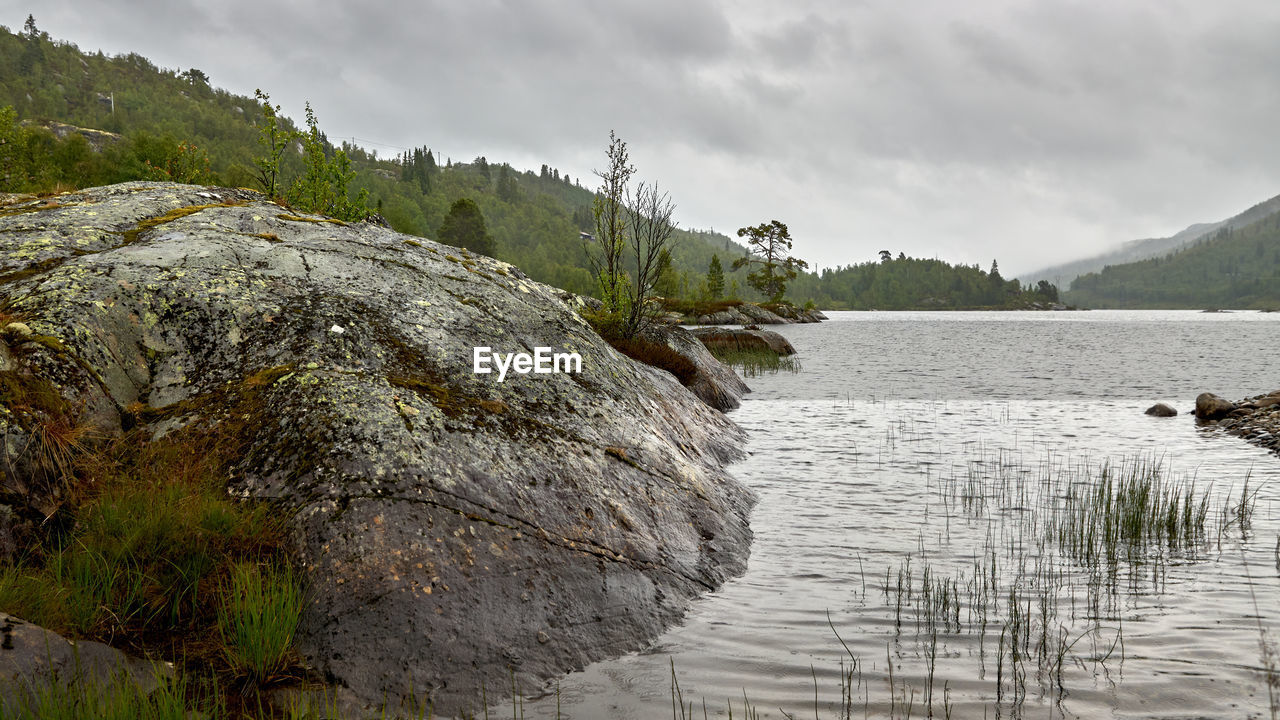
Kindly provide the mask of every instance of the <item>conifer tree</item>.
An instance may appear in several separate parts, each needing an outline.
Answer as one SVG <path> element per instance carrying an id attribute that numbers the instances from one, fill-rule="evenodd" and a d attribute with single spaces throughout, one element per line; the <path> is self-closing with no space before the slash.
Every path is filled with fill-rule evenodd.
<path id="1" fill-rule="evenodd" d="M 439 228 L 437 240 L 456 247 L 463 247 L 480 254 L 492 256 L 496 248 L 493 239 L 487 231 L 483 215 L 478 205 L 471 198 L 462 198 L 454 202 Z"/>
<path id="2" fill-rule="evenodd" d="M 792 241 L 787 226 L 776 220 L 753 227 L 741 228 L 736 232 L 739 237 L 747 237 L 749 254 L 735 260 L 732 266 L 735 270 L 744 266 L 759 265 L 759 269 L 747 275 L 748 283 L 763 294 L 773 303 L 781 302 L 785 292 L 787 283 L 798 275 L 798 270 L 808 268 L 808 262 L 788 255 L 792 247 Z"/>
<path id="3" fill-rule="evenodd" d="M 709 299 L 714 300 L 718 300 L 723 295 L 725 287 L 725 278 L 721 262 L 717 254 L 713 254 L 707 272 L 707 286 Z"/>

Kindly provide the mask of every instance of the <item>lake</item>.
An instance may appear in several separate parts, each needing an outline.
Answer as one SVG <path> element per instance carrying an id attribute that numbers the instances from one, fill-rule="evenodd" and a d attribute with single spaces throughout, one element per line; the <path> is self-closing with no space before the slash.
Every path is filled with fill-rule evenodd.
<path id="1" fill-rule="evenodd" d="M 1280 314 L 1161 311 L 1094 311 L 1050 313 L 830 313 L 830 323 L 775 327 L 796 346 L 802 370 L 748 379 L 754 390 L 730 416 L 748 431 L 750 457 L 730 470 L 760 496 L 750 522 L 756 535 L 747 573 L 693 603 L 684 621 L 641 652 L 591 666 L 560 681 L 558 695 L 524 703 L 524 716 L 582 718 L 672 718 L 672 667 L 683 703 L 694 703 L 693 716 L 732 717 L 840 717 L 1233 718 L 1272 717 L 1260 637 L 1280 638 L 1280 458 L 1212 428 L 1200 428 L 1186 413 L 1204 390 L 1235 400 L 1280 388 Z M 1140 486 L 1168 521 L 1146 535 L 1125 523 L 1113 537 L 1099 508 L 1105 485 L 1107 503 Z M 1151 418 L 1142 411 L 1161 400 L 1185 413 L 1172 419 Z"/>

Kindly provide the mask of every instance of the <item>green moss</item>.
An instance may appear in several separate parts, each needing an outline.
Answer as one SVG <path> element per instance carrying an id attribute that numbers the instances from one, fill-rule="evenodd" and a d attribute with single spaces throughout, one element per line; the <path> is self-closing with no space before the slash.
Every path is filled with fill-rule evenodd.
<path id="1" fill-rule="evenodd" d="M 53 336 L 37 334 L 33 334 L 27 338 L 27 341 L 43 346 L 57 354 L 65 354 L 67 349 L 63 342 L 58 338 Z"/>
<path id="2" fill-rule="evenodd" d="M 253 237 L 255 237 L 266 240 L 273 243 L 285 242 L 279 238 L 279 236 L 274 233 L 265 232 L 253 234 Z"/>
<path id="3" fill-rule="evenodd" d="M 180 207 L 158 216 L 153 217 L 142 220 L 132 229 L 123 232 L 124 244 L 128 245 L 137 241 L 141 234 L 157 227 L 210 208 L 221 207 L 231 207 L 244 206 L 243 201 L 233 203 L 218 203 Z"/>
<path id="4" fill-rule="evenodd" d="M 469 410 L 476 406 L 475 399 L 447 385 L 433 377 L 398 375 L 387 375 L 387 381 L 391 386 L 411 391 L 430 402 L 449 418 L 461 417 Z"/>
<path id="5" fill-rule="evenodd" d="M 29 265 L 24 268 L 6 273 L 0 275 L 0 285 L 11 283 L 50 271 L 65 262 L 66 258 L 60 257 L 53 257 Z"/>
<path id="6" fill-rule="evenodd" d="M 419 248 L 423 247 L 422 244 L 416 241 L 407 239 L 403 240 L 404 244 Z"/>

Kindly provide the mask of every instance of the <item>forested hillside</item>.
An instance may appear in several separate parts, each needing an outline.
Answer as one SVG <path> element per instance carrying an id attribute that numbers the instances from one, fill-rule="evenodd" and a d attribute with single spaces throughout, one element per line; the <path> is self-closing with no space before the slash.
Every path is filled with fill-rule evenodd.
<path id="1" fill-rule="evenodd" d="M 31 20 L 19 33 L 0 28 L 0 191 L 49 192 L 138 179 L 171 180 L 263 189 L 264 130 L 274 121 L 269 97 L 240 96 L 219 88 L 200 69 L 161 69 L 137 53 L 117 56 L 83 52 L 73 44 L 52 39 Z M 580 233 L 593 231 L 594 177 L 573 178 L 550 165 L 527 171 L 481 157 L 459 162 L 425 144 L 390 157 L 379 157 L 355 145 L 330 143 L 321 130 L 322 118 L 305 128 L 286 117 L 277 118 L 281 134 L 298 133 L 277 163 L 281 187 L 299 182 L 322 149 L 325 159 L 351 172 L 340 188 L 355 201 L 364 190 L 368 210 L 382 215 L 395 230 L 448 242 L 440 233 L 446 217 L 459 200 L 470 200 L 480 211 L 485 252 L 523 268 L 534 279 L 580 293 L 597 292 Z M 788 286 L 786 299 L 836 309 L 941 309 L 982 307 L 1023 307 L 1056 299 L 1056 288 L 1040 287 L 1029 293 L 994 272 L 901 255 L 842 268 L 800 274 Z M 733 261 L 747 252 L 737 241 L 718 233 L 678 229 L 656 291 L 667 298 L 764 300 L 746 281 L 748 269 L 732 270 Z M 707 274 L 716 255 L 724 278 L 708 285 Z M 767 218 L 741 218 L 744 227 Z M 307 146 L 308 130 L 314 130 L 313 144 Z M 803 257 L 803 237 L 796 252 Z"/>
<path id="2" fill-rule="evenodd" d="M 1075 279 L 1066 297 L 1072 302 L 1093 307 L 1140 308 L 1239 308 L 1280 309 L 1280 211 L 1238 228 L 1224 227 L 1179 252 L 1139 262 L 1110 266 L 1097 273 L 1090 273 Z"/>
<path id="3" fill-rule="evenodd" d="M 1280 211 L 1280 195 L 1259 203 L 1232 217 L 1214 222 L 1194 224 L 1171 236 L 1164 238 L 1154 238 L 1127 242 L 1115 250 L 1099 255 L 1048 268 L 1037 272 L 1022 275 L 1020 279 L 1032 283 L 1044 278 L 1063 287 L 1069 286 L 1073 279 L 1093 273 L 1100 273 L 1109 266 L 1115 266 L 1166 257 L 1202 242 L 1207 242 L 1219 236 L 1221 230 L 1233 231 L 1247 227 Z M 1177 300 L 1185 306 L 1198 306 L 1199 302 L 1189 296 Z M 1104 302 L 1113 302 L 1113 298 L 1100 298 Z"/>
<path id="4" fill-rule="evenodd" d="M 137 179 L 171 179 L 256 188 L 260 130 L 266 119 L 262 101 L 216 88 L 200 69 L 160 69 L 139 54 L 116 56 L 82 52 L 73 44 L 53 40 L 31 22 L 20 32 L 0 31 L 0 107 L 13 107 L 14 116 L 0 119 L 9 143 L 0 140 L 0 189 L 11 191 L 52 191 Z M 395 230 L 433 238 L 455 200 L 471 198 L 482 210 L 487 230 L 495 242 L 494 255 L 517 265 L 536 279 L 581 293 L 594 290 L 579 232 L 593 230 L 591 178 L 571 178 L 551 166 L 524 172 L 480 157 L 463 163 L 432 152 L 424 146 L 395 157 L 377 158 L 361 148 L 342 143 L 355 174 L 349 188 L 352 195 L 368 189 L 370 210 L 381 212 Z M 678 230 L 664 287 L 669 291 L 696 294 L 713 254 L 719 253 L 727 264 L 746 250 L 721 234 Z M 302 175 L 304 158 L 300 150 L 282 155 L 280 173 L 285 179 Z M 748 294 L 740 273 L 731 273 L 726 289 Z M 282 129 L 298 130 L 298 124 L 281 117 Z M 105 131 L 83 134 L 63 125 Z"/>
<path id="5" fill-rule="evenodd" d="M 1048 306 L 1059 301 L 1057 288 L 1044 280 L 1035 287 L 1022 288 L 1016 279 L 1004 279 L 995 261 L 988 272 L 976 266 L 953 265 L 938 259 L 911 258 L 900 252 L 896 258 L 885 250 L 879 260 L 822 271 L 820 275 L 808 274 L 794 280 L 792 293 L 798 297 L 811 297 L 819 307 L 862 310 L 935 310 L 991 308 L 1027 308 L 1037 304 Z"/>

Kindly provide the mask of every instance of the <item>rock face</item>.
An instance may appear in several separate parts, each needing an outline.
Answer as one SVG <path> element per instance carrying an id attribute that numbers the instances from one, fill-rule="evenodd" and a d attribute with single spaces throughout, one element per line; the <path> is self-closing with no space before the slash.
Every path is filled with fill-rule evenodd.
<path id="1" fill-rule="evenodd" d="M 1220 419 L 1236 409 L 1236 405 L 1212 393 L 1202 393 L 1196 398 L 1195 407 L 1195 415 L 1198 419 L 1207 420 Z"/>
<path id="2" fill-rule="evenodd" d="M 366 224 L 349 225 L 284 209 L 249 191 L 152 183 L 130 183 L 0 207 L 0 292 L 33 334 L 16 342 L 23 366 L 50 378 L 86 420 L 109 432 L 153 416 L 157 434 L 199 416 L 216 419 L 221 397 L 251 386 L 261 402 L 230 490 L 245 497 L 277 501 L 290 515 L 309 594 L 298 645 L 309 664 L 371 705 L 413 693 L 444 714 L 477 703 L 482 680 L 489 690 L 533 682 L 642 645 L 682 613 L 689 599 L 744 569 L 750 539 L 747 518 L 754 497 L 721 469 L 741 454 L 742 432 L 665 373 L 616 354 L 552 289 L 495 260 Z M 506 354 L 544 347 L 581 356 L 581 373 L 474 374 L 476 347 Z M 18 457 L 11 437 L 5 480 L 15 479 Z"/>
<path id="3" fill-rule="evenodd" d="M 795 350 L 788 340 L 778 333 L 772 331 L 755 328 L 727 329 L 723 328 L 693 328 L 690 332 L 708 348 L 726 351 L 748 351 L 766 349 L 783 356 L 795 354 Z"/>
<path id="4" fill-rule="evenodd" d="M 1176 409 L 1164 403 L 1157 403 L 1146 410 L 1144 414 L 1157 417 L 1175 417 L 1178 413 Z"/>

